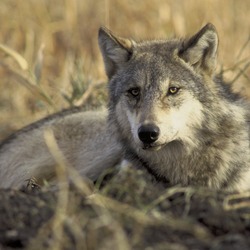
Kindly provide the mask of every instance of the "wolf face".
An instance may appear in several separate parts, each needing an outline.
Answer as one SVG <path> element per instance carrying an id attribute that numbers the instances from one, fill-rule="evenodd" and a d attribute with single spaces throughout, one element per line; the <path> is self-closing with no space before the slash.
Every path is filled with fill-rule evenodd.
<path id="1" fill-rule="evenodd" d="M 217 33 L 213 25 L 208 24 L 190 39 L 179 40 L 175 39 L 163 41 L 156 40 L 137 43 L 131 40 L 117 37 L 107 30 L 102 28 L 99 32 L 99 43 L 102 53 L 109 82 L 109 125 L 123 144 L 125 159 L 130 161 L 134 166 L 142 166 L 148 169 L 156 178 L 165 179 L 173 184 L 209 186 L 218 189 L 222 188 L 231 190 L 235 188 L 240 190 L 250 188 L 250 160 L 249 137 L 249 104 L 231 91 L 229 86 L 224 83 L 214 75 L 216 64 L 218 41 Z"/>
<path id="2" fill-rule="evenodd" d="M 141 80 L 134 81 L 133 76 L 129 81 L 131 82 L 121 91 L 119 101 L 117 104 L 115 109 L 117 114 L 126 114 L 117 116 L 117 122 L 127 136 L 131 130 L 132 141 L 139 147 L 146 149 L 152 149 L 157 150 L 174 140 L 181 140 L 185 142 L 192 138 L 190 134 L 194 127 L 200 127 L 202 124 L 202 106 L 198 99 L 194 98 L 192 92 L 188 89 L 184 79 L 172 81 L 167 76 L 162 79 L 153 80 L 154 84 L 147 83 L 147 80 L 145 79 L 146 73 L 135 71 L 134 70 L 135 78 L 142 74 L 139 78 Z"/>
<path id="3" fill-rule="evenodd" d="M 115 110 L 116 114 L 118 127 L 120 127 L 124 137 L 129 138 L 130 142 L 143 149 L 159 150 L 167 144 L 173 141 L 177 140 L 183 143 L 194 144 L 195 131 L 201 127 L 204 119 L 202 102 L 206 101 L 207 104 L 211 97 L 211 90 L 204 82 L 204 77 L 210 77 L 215 66 L 217 45 L 218 40 L 216 32 L 213 26 L 209 24 L 193 37 L 187 41 L 172 40 L 166 41 L 155 41 L 139 43 L 132 41 L 116 37 L 105 29 L 101 29 L 99 35 L 99 42 L 103 55 L 107 74 L 110 79 L 110 109 Z"/>

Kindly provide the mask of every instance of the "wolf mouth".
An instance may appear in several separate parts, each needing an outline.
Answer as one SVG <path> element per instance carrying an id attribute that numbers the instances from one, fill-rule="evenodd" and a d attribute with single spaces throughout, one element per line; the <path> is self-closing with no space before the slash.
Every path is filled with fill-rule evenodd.
<path id="1" fill-rule="evenodd" d="M 143 150 L 156 151 L 160 149 L 166 145 L 167 143 L 158 145 L 152 144 L 143 144 L 142 148 Z"/>
<path id="2" fill-rule="evenodd" d="M 151 143 L 144 143 L 142 147 L 143 150 L 153 151 L 157 151 L 170 144 L 173 142 L 178 141 L 176 138 L 176 137 L 178 133 L 177 131 L 172 138 L 171 140 L 167 141 L 166 142 L 161 144 Z"/>

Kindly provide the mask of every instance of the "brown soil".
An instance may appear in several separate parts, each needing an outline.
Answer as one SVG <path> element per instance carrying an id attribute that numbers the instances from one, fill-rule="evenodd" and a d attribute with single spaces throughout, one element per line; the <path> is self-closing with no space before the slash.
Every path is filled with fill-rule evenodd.
<path id="1" fill-rule="evenodd" d="M 176 250 L 201 249 L 222 250 L 237 249 L 241 250 L 250 249 L 250 216 L 249 194 L 231 194 L 220 191 L 216 192 L 205 188 L 185 187 L 168 187 L 161 184 L 155 184 L 149 175 L 139 170 L 128 169 L 108 180 L 105 185 L 95 184 L 101 187 L 90 195 L 85 195 L 79 185 L 71 184 L 67 194 L 68 201 L 64 208 L 57 206 L 59 192 L 59 188 L 47 188 L 39 189 L 35 186 L 30 190 L 0 190 L 0 249 L 165 249 Z"/>

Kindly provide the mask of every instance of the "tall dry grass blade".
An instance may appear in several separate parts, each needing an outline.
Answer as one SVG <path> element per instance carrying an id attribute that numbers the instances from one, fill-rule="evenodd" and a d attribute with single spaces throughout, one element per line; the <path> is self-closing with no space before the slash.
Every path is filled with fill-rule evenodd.
<path id="1" fill-rule="evenodd" d="M 189 188 L 177 186 L 169 189 L 157 198 L 147 206 L 144 209 L 145 212 L 148 212 L 154 208 L 162 202 L 168 198 L 169 198 L 178 193 L 183 193 L 187 196 L 191 196 L 196 191 L 191 187 Z M 188 206 L 188 203 L 187 204 Z"/>
<path id="2" fill-rule="evenodd" d="M 237 56 L 237 60 L 239 57 L 240 59 L 244 51 L 250 43 L 250 34 L 249 36 L 245 43 L 244 43 Z"/>
<path id="3" fill-rule="evenodd" d="M 104 82 L 100 81 L 101 82 L 97 82 L 93 84 L 90 84 L 87 89 L 84 93 L 81 98 L 74 103 L 75 106 L 80 107 L 78 106 L 83 106 L 87 101 L 89 97 L 90 97 L 94 90 L 96 88 L 104 84 Z"/>
<path id="4" fill-rule="evenodd" d="M 170 216 L 165 214 L 163 215 L 159 213 L 153 216 L 147 214 L 143 211 L 141 211 L 127 204 L 125 204 L 105 196 L 99 194 L 95 194 L 89 197 L 89 202 L 92 204 L 96 204 L 100 206 L 104 206 L 106 208 L 118 213 L 134 219 L 136 221 L 145 226 L 150 225 L 166 225 L 170 227 L 175 230 L 181 230 L 189 233 L 194 235 L 198 238 L 202 240 L 208 240 L 211 236 L 208 230 L 202 226 L 180 219 L 174 218 Z"/>
<path id="5" fill-rule="evenodd" d="M 250 209 L 250 191 L 246 191 L 248 192 L 245 192 L 237 194 L 233 194 L 229 195 L 224 199 L 223 203 L 223 207 L 226 211 L 235 210 L 246 208 Z"/>
<path id="6" fill-rule="evenodd" d="M 52 100 L 40 86 L 36 84 L 28 77 L 21 72 L 2 62 L 0 62 L 0 66 L 2 66 L 8 71 L 9 75 L 13 77 L 16 81 L 20 83 L 24 86 L 36 96 L 40 99 L 44 101 L 52 107 L 55 108 L 53 100 Z"/>
<path id="7" fill-rule="evenodd" d="M 150 204 L 144 208 L 144 211 L 147 213 L 148 212 L 165 200 L 170 197 L 177 193 L 186 193 L 188 189 L 186 188 L 178 187 L 174 187 L 170 189 L 169 189 L 161 195 L 158 197 L 152 202 Z"/>
<path id="8" fill-rule="evenodd" d="M 104 206 L 106 200 L 102 200 L 105 199 L 102 195 L 92 193 L 94 192 L 89 187 L 89 186 L 74 168 L 68 168 L 69 176 L 70 176 L 73 183 L 78 189 L 85 198 L 87 195 L 87 198 L 90 204 L 93 205 L 93 208 L 98 215 L 98 219 L 96 223 L 96 229 L 103 226 L 108 227 L 112 232 L 117 243 L 116 249 L 119 250 L 130 250 L 131 248 L 125 232 L 120 223 L 112 216 L 112 211 L 111 213 L 109 209 L 106 209 L 105 204 Z M 112 225 L 111 227 L 109 226 Z"/>
<path id="9" fill-rule="evenodd" d="M 246 71 L 250 66 L 250 60 L 249 62 L 245 64 L 244 68 L 239 70 L 239 72 L 233 79 L 230 83 L 232 84 L 236 82 Z"/>
<path id="10" fill-rule="evenodd" d="M 67 212 L 69 197 L 69 184 L 68 180 L 67 173 L 68 164 L 65 159 L 57 144 L 56 140 L 54 136 L 53 131 L 49 130 L 45 130 L 44 135 L 45 141 L 48 147 L 50 152 L 54 158 L 57 164 L 56 168 L 55 168 L 58 181 L 60 183 L 59 188 L 58 196 L 57 205 L 53 219 L 52 226 L 52 231 L 54 235 L 54 243 L 51 249 L 56 250 L 60 250 L 62 247 L 61 242 L 62 244 L 63 231 L 64 225 L 64 221 L 67 216 Z"/>
<path id="11" fill-rule="evenodd" d="M 6 46 L 7 45 L 0 44 L 0 50 L 4 52 L 6 54 L 14 59 L 18 64 L 21 68 L 23 70 L 27 70 L 29 68 L 28 63 L 19 53 L 12 49 Z"/>
<path id="12" fill-rule="evenodd" d="M 228 67 L 224 69 L 222 68 L 220 72 L 220 74 L 223 74 L 229 71 L 233 71 L 237 69 L 237 68 L 243 64 L 243 65 L 249 61 L 250 60 L 250 56 L 246 57 L 242 59 L 237 62 L 233 63 L 235 64 L 230 67 Z"/>
<path id="13" fill-rule="evenodd" d="M 109 0 L 105 0 L 105 25 L 106 27 L 110 27 L 110 1 Z"/>
<path id="14" fill-rule="evenodd" d="M 82 191 L 84 196 L 89 195 L 94 192 L 88 188 L 88 186 L 74 169 L 70 167 L 59 148 L 57 144 L 54 136 L 52 130 L 47 130 L 44 135 L 46 143 L 49 149 L 57 164 L 56 171 L 57 178 L 59 183 L 59 189 L 57 206 L 54 217 L 52 223 L 52 230 L 54 233 L 55 240 L 52 248 L 50 249 L 56 250 L 60 250 L 62 246 L 63 228 L 65 223 L 69 222 L 67 219 L 67 207 L 69 196 L 69 176 L 70 176 L 74 184 Z M 117 243 L 116 248 L 118 250 L 130 250 L 129 242 L 123 229 L 119 223 L 114 219 L 108 210 L 102 211 L 96 211 L 100 214 L 98 222 L 105 226 L 109 227 L 113 232 L 114 237 Z M 78 236 L 81 232 L 79 230 L 76 232 Z M 112 227 L 109 226 L 112 225 Z"/>
<path id="15" fill-rule="evenodd" d="M 98 215 L 98 220 L 96 224 L 96 228 L 104 226 L 109 227 L 109 228 L 112 232 L 117 243 L 116 249 L 119 250 L 130 250 L 131 248 L 125 232 L 120 223 L 114 218 L 113 219 L 112 213 L 108 210 L 110 209 L 105 209 L 105 207 L 103 201 L 103 195 L 93 194 L 93 191 L 88 184 L 79 174 L 74 168 L 69 168 L 68 171 L 70 177 L 73 183 L 78 189 L 85 198 L 87 196 L 89 201 L 93 201 L 95 202 L 90 202 L 93 206 L 93 208 Z M 112 227 L 109 226 L 112 225 Z"/>
<path id="16" fill-rule="evenodd" d="M 72 29 L 73 28 L 77 27 L 78 9 L 78 1 L 76 0 L 65 0 L 65 10 L 64 8 L 65 14 L 65 22 L 68 26 L 68 27 Z"/>
<path id="17" fill-rule="evenodd" d="M 36 83 L 39 83 L 41 79 L 43 65 L 44 57 L 44 52 L 45 44 L 42 44 L 39 49 L 37 55 L 37 57 L 35 63 L 34 70 L 34 74 L 36 81 Z"/>
<path id="18" fill-rule="evenodd" d="M 92 188 L 90 182 L 87 178 L 83 178 L 83 177 L 79 175 L 79 173 L 76 169 L 72 168 L 70 168 L 68 169 L 68 173 L 70 177 L 70 178 L 74 184 L 80 191 L 81 193 L 84 197 L 93 194 L 93 186 Z"/>

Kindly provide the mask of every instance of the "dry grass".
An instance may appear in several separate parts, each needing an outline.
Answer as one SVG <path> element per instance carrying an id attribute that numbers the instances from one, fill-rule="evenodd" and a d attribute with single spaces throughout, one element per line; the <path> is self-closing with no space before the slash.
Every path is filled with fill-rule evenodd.
<path id="1" fill-rule="evenodd" d="M 0 74 L 1 78 L 0 91 L 0 135 L 6 136 L 9 132 L 48 114 L 69 106 L 83 104 L 87 106 L 98 106 L 105 103 L 106 98 L 104 69 L 97 44 L 97 32 L 100 25 L 105 25 L 120 35 L 133 37 L 137 39 L 154 38 L 161 38 L 191 34 L 199 29 L 204 23 L 211 22 L 217 27 L 220 37 L 219 61 L 223 63 L 223 68 L 219 65 L 218 70 L 222 69 L 230 80 L 235 82 L 236 89 L 241 91 L 249 96 L 250 26 L 249 18 L 250 12 L 250 2 L 243 0 L 227 0 L 223 1 L 211 0 L 201 1 L 191 0 L 187 1 L 181 0 L 176 1 L 170 0 L 122 1 L 108 0 L 93 1 L 67 0 L 37 0 L 18 1 L 14 0 L 1 0 L 0 5 L 0 20 L 1 24 L 0 49 Z"/>
<path id="2" fill-rule="evenodd" d="M 106 99 L 105 83 L 106 79 L 100 53 L 97 44 L 97 32 L 100 25 L 105 25 L 119 35 L 132 37 L 136 39 L 159 38 L 189 35 L 197 31 L 200 27 L 208 22 L 212 22 L 217 28 L 220 37 L 219 62 L 218 71 L 222 70 L 228 79 L 234 83 L 236 89 L 250 97 L 250 1 L 240 0 L 206 0 L 202 1 L 192 0 L 147 0 L 129 1 L 101 0 L 97 1 L 87 0 L 27 0 L 23 1 L 9 0 L 0 0 L 0 11 L 1 32 L 0 41 L 0 74 L 1 78 L 0 91 L 0 134 L 2 138 L 12 131 L 41 117 L 71 105 L 82 105 L 94 107 L 104 104 Z M 77 249 L 84 249 L 82 238 L 95 249 L 99 231 L 109 232 L 117 249 L 129 249 L 139 241 L 137 232 L 152 224 L 165 226 L 174 232 L 182 229 L 207 243 L 210 236 L 206 230 L 198 224 L 194 224 L 163 215 L 157 209 L 167 198 L 172 197 L 179 193 L 184 193 L 186 205 L 183 209 L 184 215 L 189 213 L 191 196 L 195 194 L 193 189 L 172 188 L 153 200 L 147 201 L 142 208 L 128 202 L 119 201 L 103 191 L 89 196 L 88 203 L 92 208 L 96 208 L 97 218 L 89 219 L 87 215 L 82 217 L 81 225 L 77 224 L 80 215 L 84 210 L 79 211 L 75 207 L 76 213 L 69 217 L 68 211 L 69 189 L 65 186 L 57 204 L 60 208 L 56 212 L 51 221 L 51 227 L 57 244 L 49 249 L 60 249 L 63 243 L 59 240 L 63 234 L 62 226 L 66 224 L 78 245 Z M 225 198 L 223 212 L 240 209 L 245 206 L 249 207 L 249 201 L 240 203 L 240 207 L 234 207 L 234 201 L 243 197 L 233 195 Z M 126 222 L 132 220 L 137 229 L 132 232 L 132 242 L 128 241 L 120 217 Z M 52 137 L 48 136 L 48 146 L 62 168 L 66 162 L 59 162 L 63 158 L 58 151 Z M 86 185 L 80 181 L 75 173 L 71 172 L 74 177 L 75 183 L 82 196 L 86 195 Z M 134 190 L 143 190 L 135 200 L 141 200 L 148 191 L 143 183 L 142 187 Z M 43 238 L 49 224 L 39 231 Z M 85 220 L 89 227 L 87 231 L 89 235 L 82 228 Z M 64 178 L 64 167 L 58 173 L 59 177 Z M 172 249 L 181 249 L 169 242 L 168 246 Z M 130 184 L 127 193 L 132 189 Z M 123 182 L 125 188 L 127 180 Z M 128 199 L 132 198 L 127 194 Z"/>

